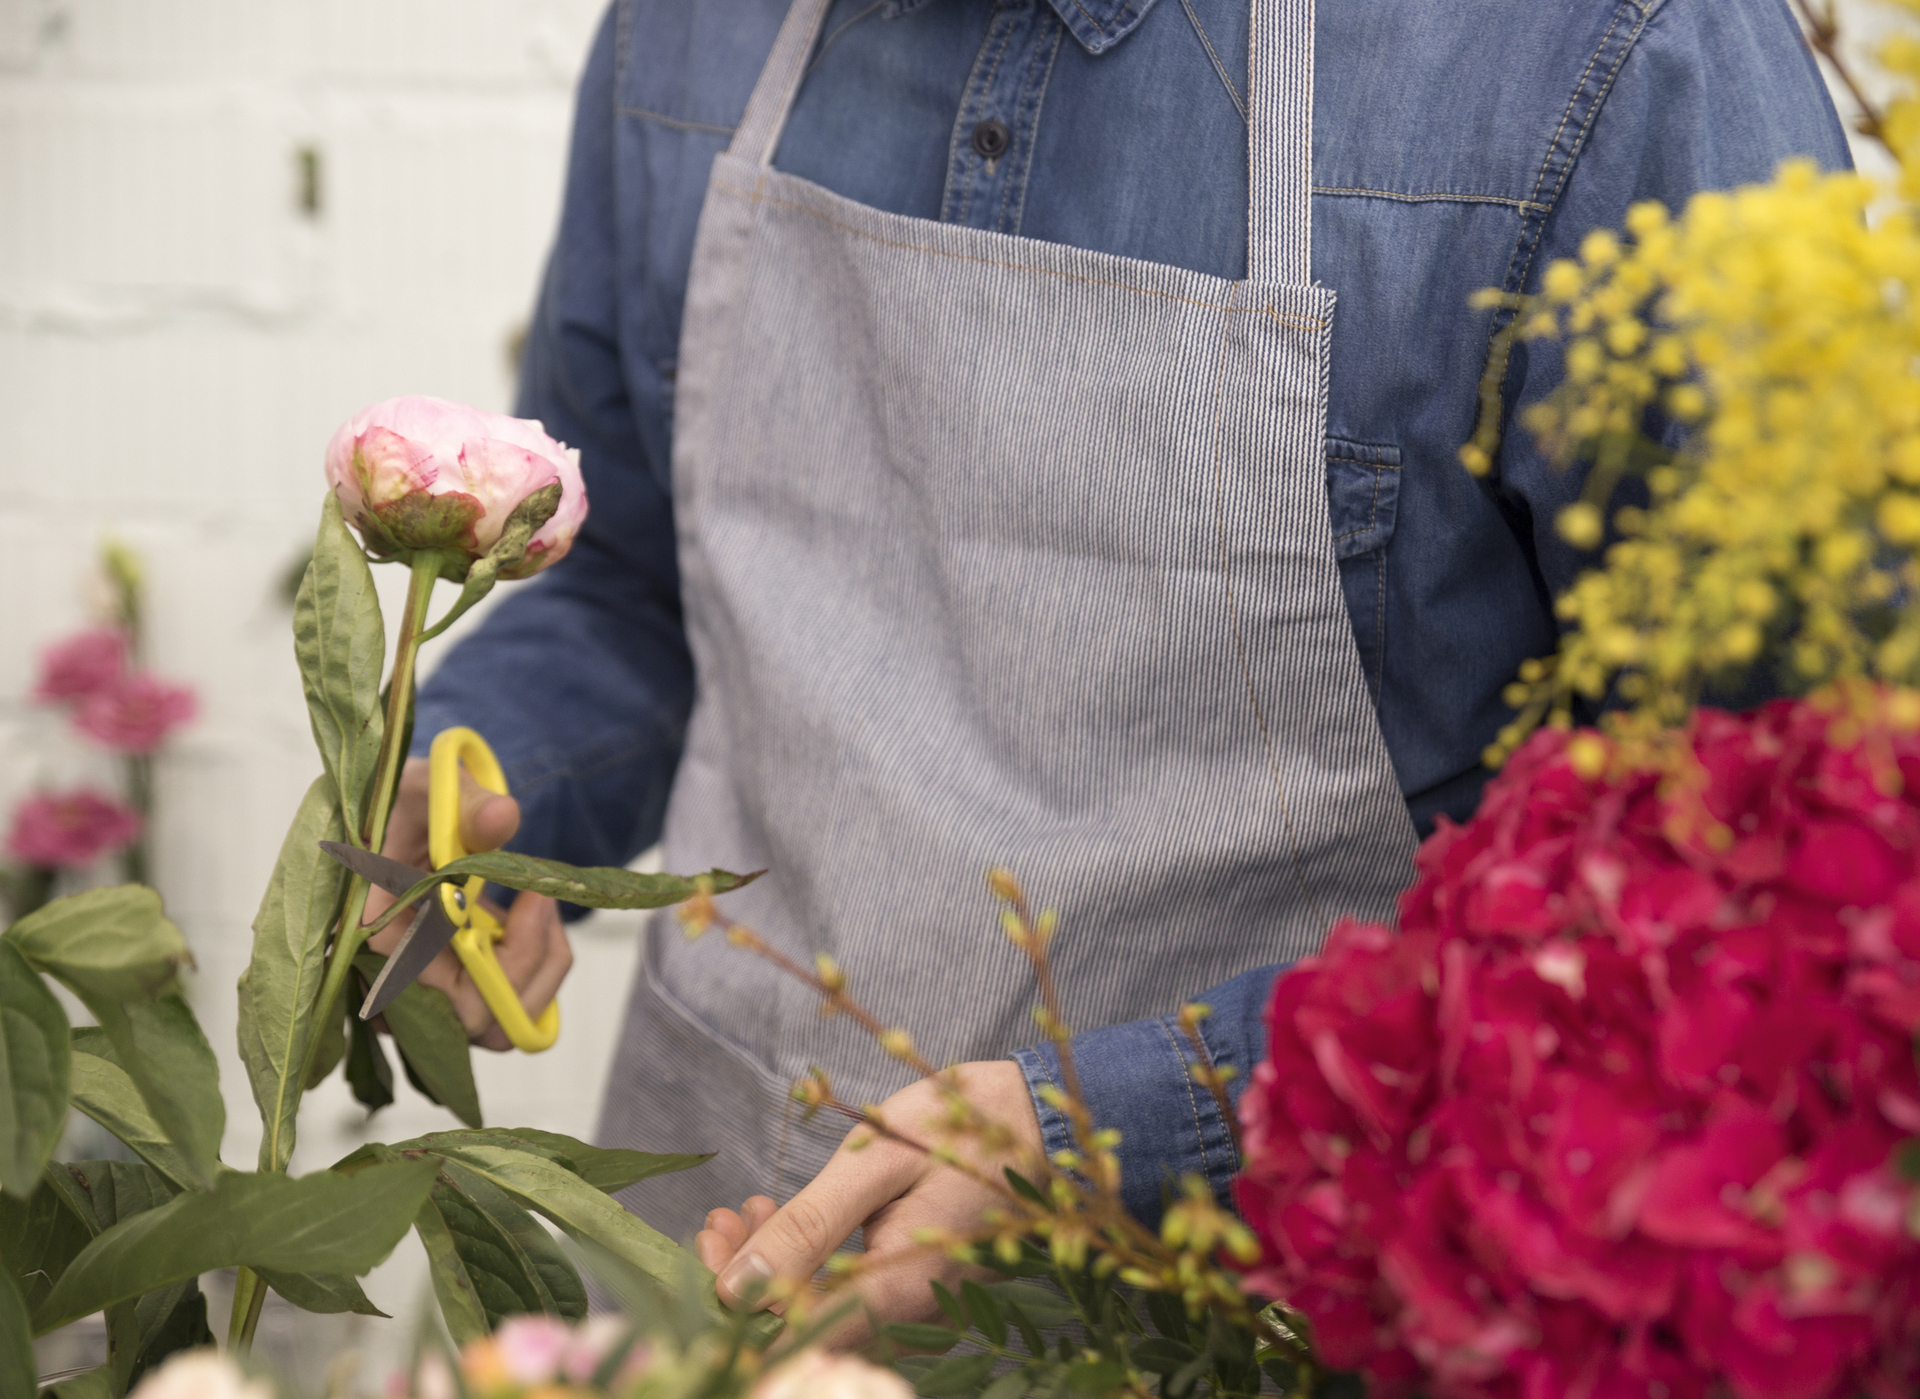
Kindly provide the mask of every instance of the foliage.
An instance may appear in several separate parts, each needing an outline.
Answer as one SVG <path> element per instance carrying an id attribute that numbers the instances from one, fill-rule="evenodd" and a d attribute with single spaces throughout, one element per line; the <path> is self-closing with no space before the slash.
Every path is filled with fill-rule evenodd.
<path id="1" fill-rule="evenodd" d="M 52 900 L 0 934 L 0 1258 L 0 1393 L 34 1392 L 30 1337 L 104 1309 L 108 1321 L 109 1363 L 59 1388 L 113 1399 L 172 1352 L 211 1341 L 198 1275 L 214 1268 L 241 1268 L 228 1344 L 244 1352 L 268 1288 L 307 1311 L 378 1313 L 356 1282 L 411 1229 L 421 1235 L 448 1327 L 466 1339 L 521 1311 L 580 1318 L 586 1298 L 578 1269 L 539 1218 L 645 1276 L 677 1283 L 699 1265 L 608 1197 L 635 1181 L 705 1159 L 602 1150 L 555 1134 L 484 1129 L 465 1032 L 443 995 L 414 986 L 385 1012 L 408 1078 L 468 1128 L 360 1150 L 326 1171 L 290 1177 L 302 1094 L 341 1063 L 363 1099 L 391 1096 L 392 1075 L 377 1038 L 347 1011 L 350 986 L 377 975 L 381 959 L 364 950 L 366 886 L 319 849 L 322 839 L 379 847 L 411 722 L 412 671 L 436 575 L 466 579 L 456 610 L 469 606 L 514 565 L 552 506 L 514 514 L 495 549 L 464 572 L 438 556 L 416 560 L 400 645 L 383 688 L 387 638 L 367 560 L 330 493 L 294 615 L 295 644 L 322 769 L 299 803 L 254 923 L 253 956 L 238 986 L 241 1054 L 264 1128 L 256 1171 L 235 1171 L 218 1159 L 225 1114 L 214 1057 L 177 984 L 191 956 L 154 892 L 135 883 Z M 693 881 L 488 854 L 461 863 L 508 887 L 541 889 L 592 906 L 659 907 L 689 895 Z M 139 1157 L 137 1162 L 56 1163 L 50 1159 L 70 1106 L 97 1120 Z M 97 1024 L 71 1027 L 48 979 L 77 995 Z M 722 1320 L 709 1277 L 703 1284 L 709 1323 Z M 705 887 L 732 888 L 745 880 L 716 870 Z"/>
<path id="2" fill-rule="evenodd" d="M 1526 663 L 1508 696 L 1519 712 L 1488 753 L 1497 763 L 1544 717 L 1565 724 L 1577 705 L 1620 700 L 1646 725 L 1676 724 L 1711 686 L 1767 665 L 1766 683 L 1800 691 L 1833 677 L 1870 676 L 1908 685 L 1920 680 L 1920 565 L 1920 230 L 1920 102 L 1911 91 L 1884 112 L 1868 106 L 1866 128 L 1887 141 L 1902 170 L 1894 186 L 1792 160 L 1770 184 L 1696 195 L 1677 216 L 1655 202 L 1631 210 L 1625 239 L 1605 229 L 1588 236 L 1578 258 L 1548 267 L 1539 299 L 1503 299 L 1520 337 L 1565 339 L 1565 382 L 1521 417 L 1560 461 L 1592 464 L 1585 497 L 1559 517 L 1559 532 L 1578 548 L 1605 551 L 1556 603 L 1568 627 L 1557 657 Z M 1882 51 L 1886 67 L 1906 79 L 1920 78 L 1920 36 L 1907 31 Z M 1472 470 L 1490 470 L 1501 422 L 1488 412 L 1461 457 Z M 1640 478 L 1645 500 L 1603 513 L 1627 475 Z M 1815 37 L 1831 51 L 1831 18 L 1814 15 Z M 1490 368 L 1489 391 L 1496 406 L 1505 353 Z M 1920 19 L 1915 0 L 1897 2 Z"/>

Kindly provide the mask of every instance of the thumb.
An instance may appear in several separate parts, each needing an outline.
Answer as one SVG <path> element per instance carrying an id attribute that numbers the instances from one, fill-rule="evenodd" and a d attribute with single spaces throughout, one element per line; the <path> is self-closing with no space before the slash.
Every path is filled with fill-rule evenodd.
<path id="1" fill-rule="evenodd" d="M 893 1141 L 872 1140 L 856 1151 L 844 1144 L 817 1177 L 777 1211 L 741 1245 L 718 1281 L 719 1297 L 731 1306 L 776 1279 L 800 1281 L 810 1278 L 862 1223 L 909 1189 L 924 1171 L 924 1155 Z M 862 1138 L 871 1135 L 861 1128 L 854 1129 Z"/>
<path id="2" fill-rule="evenodd" d="M 484 789 L 463 766 L 461 772 L 460 820 L 462 842 L 469 852 L 498 850 L 517 832 L 521 817 L 519 805 L 512 797 Z"/>

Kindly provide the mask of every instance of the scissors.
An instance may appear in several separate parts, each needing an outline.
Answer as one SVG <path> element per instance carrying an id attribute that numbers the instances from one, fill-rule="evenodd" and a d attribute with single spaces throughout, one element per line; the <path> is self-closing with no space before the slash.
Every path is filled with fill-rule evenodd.
<path id="1" fill-rule="evenodd" d="M 461 882 L 445 882 L 421 897 L 430 901 L 403 936 L 368 993 L 358 1015 L 365 1021 L 385 1010 L 448 945 L 452 946 L 503 1031 L 515 1047 L 528 1053 L 546 1050 L 555 1042 L 560 1027 L 557 1001 L 549 1004 L 537 1021 L 530 1018 L 494 953 L 494 945 L 505 933 L 500 923 L 479 900 L 485 880 L 478 875 Z M 459 831 L 461 764 L 486 790 L 505 795 L 509 787 L 494 754 L 476 730 L 455 726 L 437 734 L 430 748 L 429 803 L 429 855 L 435 869 L 467 854 Z M 398 898 L 414 887 L 429 871 L 351 845 L 323 840 L 321 847 L 341 864 Z"/>

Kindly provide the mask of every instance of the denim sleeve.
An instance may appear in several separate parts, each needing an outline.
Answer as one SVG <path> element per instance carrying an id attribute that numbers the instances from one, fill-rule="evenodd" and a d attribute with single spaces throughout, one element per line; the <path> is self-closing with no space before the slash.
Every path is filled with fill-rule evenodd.
<path id="1" fill-rule="evenodd" d="M 1526 224 L 1513 256 L 1508 290 L 1535 292 L 1552 261 L 1576 256 L 1581 243 L 1593 229 L 1621 229 L 1632 205 L 1657 200 L 1677 214 L 1694 194 L 1770 180 L 1783 160 L 1804 155 L 1827 169 L 1851 166 L 1845 133 L 1814 59 L 1783 0 L 1692 0 L 1660 7 L 1623 59 L 1585 133 L 1571 129 L 1554 143 L 1578 148 L 1569 165 L 1556 169 L 1551 155 L 1542 179 L 1554 197 L 1541 225 Z M 1508 369 L 1501 451 L 1491 481 L 1511 526 L 1535 556 L 1542 595 L 1559 595 L 1594 560 L 1559 537 L 1554 524 L 1561 509 L 1581 496 L 1585 474 L 1548 460 L 1517 415 L 1552 392 L 1563 379 L 1563 358 L 1555 341 L 1517 345 Z M 1653 421 L 1649 433 L 1673 447 L 1682 435 L 1671 422 Z M 1638 482 L 1629 482 L 1617 504 L 1637 499 Z"/>
<path id="2" fill-rule="evenodd" d="M 524 351 L 517 413 L 541 420 L 550 434 L 580 449 L 591 512 L 568 557 L 506 598 L 435 670 L 420 692 L 412 753 L 423 755 L 435 732 L 458 723 L 478 729 L 499 756 L 524 815 L 513 849 L 583 864 L 623 864 L 657 839 L 692 700 L 692 664 L 682 626 L 671 502 L 663 471 L 650 470 L 622 371 L 617 335 L 621 302 L 614 211 L 614 66 L 612 12 L 608 12 L 580 84 L 561 221 Z"/>
<path id="3" fill-rule="evenodd" d="M 1157 1228 L 1168 1194 L 1185 1174 L 1194 1173 L 1206 1180 L 1222 1203 L 1230 1205 L 1229 1184 L 1239 1166 L 1229 1129 L 1212 1095 L 1189 1076 L 1195 1053 L 1174 1016 L 1165 1016 L 1102 1028 L 1073 1036 L 1070 1048 L 1094 1125 L 1118 1130 L 1124 1204 L 1135 1218 Z M 1273 965 L 1244 973 L 1195 998 L 1212 1007 L 1212 1014 L 1200 1022 L 1200 1034 L 1209 1061 L 1235 1070 L 1226 1087 L 1235 1107 L 1254 1067 L 1266 1055 L 1263 1014 L 1272 984 L 1285 965 Z M 1014 1053 L 1029 1086 L 1048 1155 L 1073 1146 L 1073 1132 L 1065 1115 L 1040 1097 L 1043 1085 L 1063 1086 L 1058 1048 L 1050 1043 Z"/>

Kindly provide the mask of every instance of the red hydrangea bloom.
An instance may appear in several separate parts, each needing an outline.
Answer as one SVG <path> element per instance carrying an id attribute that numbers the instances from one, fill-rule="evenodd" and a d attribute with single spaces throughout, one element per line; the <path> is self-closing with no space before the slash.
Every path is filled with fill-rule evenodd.
<path id="1" fill-rule="evenodd" d="M 127 637 L 121 629 L 110 627 L 99 627 L 82 632 L 42 652 L 40 674 L 33 690 L 33 698 L 44 703 L 80 700 L 110 685 L 123 673 L 127 657 Z"/>
<path id="2" fill-rule="evenodd" d="M 80 867 L 130 844 L 140 834 L 140 816 L 129 807 L 94 791 L 82 789 L 62 794 L 45 794 L 27 799 L 17 807 L 5 842 L 8 853 L 23 863 L 42 868 Z"/>
<path id="3" fill-rule="evenodd" d="M 123 753 L 139 754 L 152 752 L 174 728 L 191 720 L 197 712 L 197 699 L 191 688 L 171 685 L 145 673 L 127 674 L 82 699 L 73 716 L 76 729 Z"/>
<path id="4" fill-rule="evenodd" d="M 1903 697 L 1864 688 L 1739 715 L 1700 710 L 1686 736 L 1699 763 L 1689 770 L 1586 777 L 1599 736 L 1538 733 L 1491 784 L 1472 822 L 1441 826 L 1422 848 L 1398 931 L 1343 922 L 1320 955 L 1277 980 L 1268 1012 L 1270 1051 L 1241 1102 L 1248 1159 L 1237 1197 L 1265 1255 L 1248 1284 L 1307 1313 L 1326 1362 L 1367 1372 L 1377 1397 L 1419 1390 L 1440 1399 L 1735 1395 L 1739 1399 L 1894 1399 L 1920 1388 L 1920 1246 L 1908 1228 L 1917 1195 L 1891 1158 L 1920 1127 L 1920 730 Z"/>

